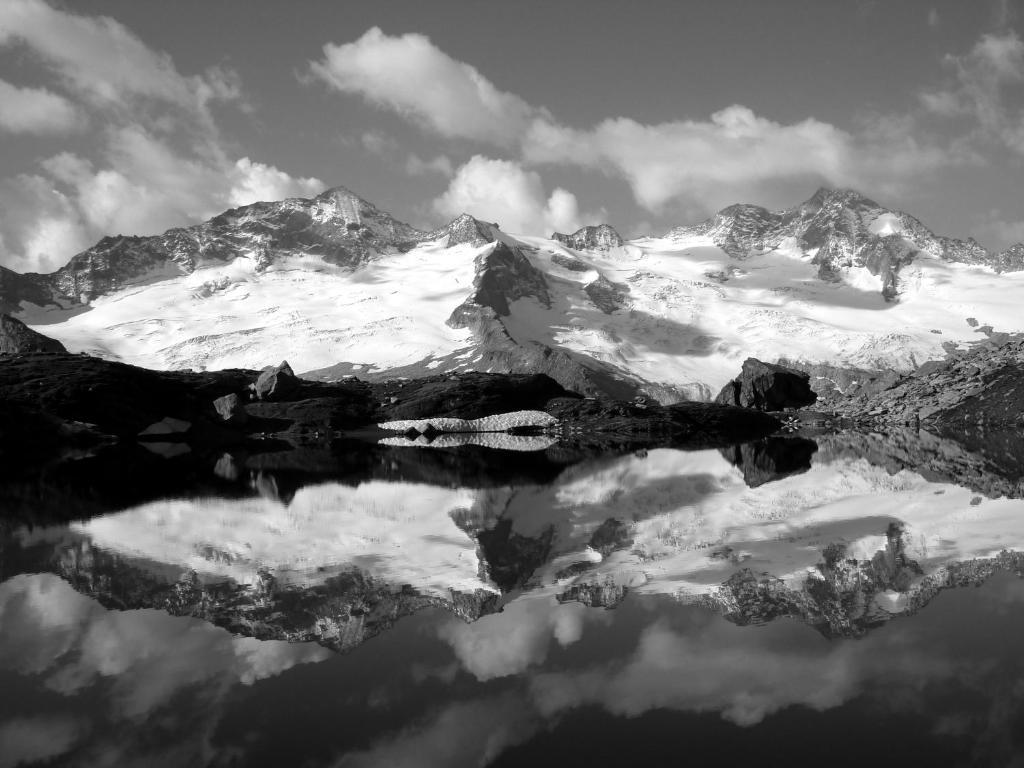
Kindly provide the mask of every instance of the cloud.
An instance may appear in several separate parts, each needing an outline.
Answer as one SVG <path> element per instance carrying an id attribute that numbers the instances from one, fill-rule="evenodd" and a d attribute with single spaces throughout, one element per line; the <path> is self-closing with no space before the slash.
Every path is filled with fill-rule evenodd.
<path id="1" fill-rule="evenodd" d="M 367 131 L 360 135 L 360 142 L 364 149 L 372 154 L 382 156 L 392 155 L 396 153 L 400 150 L 400 145 L 396 140 L 378 131 Z"/>
<path id="2" fill-rule="evenodd" d="M 439 636 L 451 645 L 462 666 L 480 681 L 520 674 L 546 658 L 552 638 L 565 647 L 577 641 L 582 636 L 584 621 L 598 619 L 582 605 L 573 603 L 552 606 L 547 599 L 524 599 L 510 604 L 502 613 L 484 617 L 471 624 L 455 620 L 439 627 Z"/>
<path id="3" fill-rule="evenodd" d="M 451 159 L 445 155 L 439 155 L 430 160 L 424 160 L 415 154 L 410 153 L 407 158 L 405 168 L 407 173 L 412 176 L 419 176 L 433 173 L 437 173 L 447 177 L 451 177 L 455 173 Z"/>
<path id="4" fill-rule="evenodd" d="M 548 197 L 538 173 L 525 170 L 516 162 L 494 159 L 476 155 L 457 170 L 446 191 L 434 201 L 433 205 L 436 212 L 450 218 L 466 212 L 478 218 L 496 222 L 507 231 L 526 234 L 547 235 L 552 229 L 560 231 L 573 231 L 579 228 L 584 217 L 580 213 L 577 198 L 569 191 L 557 187 Z"/>
<path id="5" fill-rule="evenodd" d="M 66 88 L 88 102 L 103 107 L 124 106 L 131 98 L 143 98 L 169 103 L 209 121 L 204 112 L 208 102 L 219 99 L 234 99 L 240 96 L 238 77 L 223 69 L 212 69 L 203 76 L 185 77 L 177 71 L 170 56 L 151 49 L 127 28 L 112 18 L 103 16 L 89 17 L 61 11 L 40 0 L 9 0 L 0 6 L 0 46 L 20 44 L 26 47 L 60 78 Z"/>
<path id="6" fill-rule="evenodd" d="M 0 768 L 11 768 L 18 765 L 46 761 L 68 752 L 80 738 L 83 730 L 81 723 L 69 717 L 57 716 L 56 717 L 20 718 L 0 724 Z"/>
<path id="7" fill-rule="evenodd" d="M 260 201 L 274 201 L 292 197 L 312 197 L 324 190 L 326 186 L 321 180 L 313 177 L 295 178 L 273 166 L 253 161 L 246 156 L 235 162 L 234 168 L 229 171 L 228 178 L 232 185 L 228 193 L 228 199 L 232 205 L 241 206 Z"/>
<path id="8" fill-rule="evenodd" d="M 34 110 L 10 106 L 0 98 L 0 126 L 68 126 L 86 115 L 101 128 L 95 132 L 92 146 L 40 159 L 36 172 L 0 179 L 0 263 L 22 270 L 51 271 L 107 234 L 145 235 L 200 222 L 230 207 L 294 196 L 312 196 L 327 186 L 317 178 L 296 178 L 273 166 L 251 158 L 232 156 L 223 146 L 209 105 L 215 101 L 230 102 L 247 111 L 240 78 L 230 69 L 213 67 L 198 75 L 181 75 L 168 55 L 153 50 L 120 23 L 110 18 L 82 16 L 58 10 L 39 0 L 14 0 L 0 5 L 0 46 L 23 46 L 56 77 L 56 83 L 81 101 L 76 105 L 51 91 L 8 86 L 22 102 L 34 104 Z M 0 82 L 1 98 L 7 84 Z"/>
<path id="9" fill-rule="evenodd" d="M 84 115 L 68 100 L 46 89 L 40 88 L 20 88 L 0 79 L 0 129 L 13 133 L 44 134 L 60 134 L 79 130 L 83 127 Z"/>
<path id="10" fill-rule="evenodd" d="M 872 116 L 850 131 L 811 117 L 791 123 L 774 122 L 737 103 L 704 118 L 647 124 L 625 117 L 612 117 L 587 128 L 572 127 L 557 120 L 548 110 L 527 103 L 518 96 L 500 91 L 473 67 L 450 57 L 422 35 L 388 36 L 375 27 L 353 43 L 325 46 L 323 59 L 310 64 L 313 74 L 340 92 L 360 95 L 443 137 L 472 139 L 510 150 L 528 165 L 571 165 L 594 170 L 627 181 L 639 206 L 659 214 L 669 202 L 703 214 L 739 199 L 761 199 L 769 203 L 788 201 L 795 190 L 822 184 L 863 187 L 881 192 L 902 188 L 935 169 L 971 160 L 969 152 L 929 139 L 909 117 Z M 451 186 L 435 207 L 446 213 L 475 204 L 513 222 L 509 226 L 536 230 L 540 223 L 556 217 L 555 206 L 565 221 L 575 219 L 571 198 L 560 192 L 558 200 L 538 203 L 536 185 L 518 178 L 518 194 L 503 195 L 473 182 L 486 180 L 486 175 L 511 181 L 513 174 L 507 166 L 485 165 L 476 158 L 457 172 Z"/>
<path id="11" fill-rule="evenodd" d="M 324 45 L 322 60 L 310 62 L 310 70 L 313 76 L 339 92 L 359 95 L 374 103 L 409 117 L 422 126 L 444 137 L 480 140 L 506 146 L 513 145 L 530 120 L 540 112 L 515 95 L 501 91 L 472 66 L 454 59 L 439 49 L 424 35 L 413 33 L 390 37 L 375 26 L 353 43 Z"/>
<path id="12" fill-rule="evenodd" d="M 20 270 L 49 271 L 62 266 L 69 258 L 108 234 L 140 235 L 155 234 L 173 227 L 193 224 L 229 208 L 264 200 L 313 196 L 327 186 L 317 178 L 295 178 L 275 167 L 244 157 L 234 161 L 218 153 L 203 158 L 181 151 L 137 123 L 107 129 L 105 146 L 98 164 L 76 153 L 60 153 L 41 162 L 41 174 L 23 174 L 0 182 L 0 225 L 6 248 L 5 264 Z"/>
<path id="13" fill-rule="evenodd" d="M 1024 43 L 1014 30 L 1003 33 L 983 35 L 969 53 L 960 56 L 948 55 L 945 59 L 946 66 L 953 72 L 953 79 L 945 88 L 921 92 L 920 100 L 925 109 L 934 114 L 944 117 L 964 116 L 972 118 L 976 126 L 976 133 L 982 138 L 1001 143 L 1017 154 L 1024 154 L 1024 108 L 1010 106 L 1011 101 L 1018 105 L 1024 92 Z"/>

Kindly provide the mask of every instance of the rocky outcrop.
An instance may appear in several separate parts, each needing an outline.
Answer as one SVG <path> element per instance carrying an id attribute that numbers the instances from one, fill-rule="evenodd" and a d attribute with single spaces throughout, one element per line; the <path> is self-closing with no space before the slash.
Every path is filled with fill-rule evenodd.
<path id="1" fill-rule="evenodd" d="M 60 295 L 50 283 L 49 276 L 36 274 L 20 274 L 0 265 L 0 313 L 14 314 L 22 310 L 22 302 L 43 306 L 61 306 L 61 299 L 67 304 L 71 299 Z"/>
<path id="2" fill-rule="evenodd" d="M 519 247 L 511 247 L 503 242 L 498 242 L 488 251 L 479 255 L 475 262 L 475 274 L 472 295 L 452 313 L 447 323 L 453 327 L 465 327 L 472 323 L 471 319 L 479 308 L 489 308 L 499 317 L 507 316 L 510 312 L 509 303 L 522 298 L 531 297 L 550 309 L 551 302 L 546 281 L 542 272 L 534 266 Z"/>
<path id="3" fill-rule="evenodd" d="M 219 396 L 243 390 L 254 376 L 253 372 L 229 370 L 205 373 L 154 371 L 81 355 L 42 353 L 11 355 L 0 367 L 0 399 L 13 407 L 30 407 L 67 422 L 80 422 L 93 425 L 102 433 L 133 438 L 141 431 L 167 417 L 197 423 L 213 417 L 212 401 Z"/>
<path id="4" fill-rule="evenodd" d="M 191 273 L 201 264 L 231 261 L 236 258 L 253 258 L 258 270 L 289 256 L 313 254 L 342 267 L 354 268 L 379 254 L 408 249 L 432 236 L 398 221 L 346 189 L 337 186 L 311 199 L 294 198 L 273 202 L 260 202 L 227 211 L 199 225 L 172 229 L 155 236 L 111 236 L 101 239 L 95 246 L 72 257 L 68 264 L 49 275 L 0 273 L 0 311 L 14 311 L 22 300 L 44 305 L 64 298 L 65 302 L 86 304 L 92 299 L 153 276 Z"/>
<path id="5" fill-rule="evenodd" d="M 427 239 L 434 240 L 447 239 L 445 244 L 449 247 L 465 244 L 476 246 L 481 246 L 494 242 L 497 238 L 497 225 L 483 222 L 467 214 L 463 214 L 445 226 L 430 233 Z"/>
<path id="6" fill-rule="evenodd" d="M 952 563 L 925 577 L 917 563 L 906 556 L 900 527 L 893 523 L 887 531 L 887 545 L 869 560 L 850 559 L 843 544 L 830 544 L 822 552 L 822 560 L 800 585 L 793 587 L 777 577 L 747 569 L 738 570 L 720 589 L 698 599 L 698 603 L 719 612 L 727 619 L 742 626 L 766 623 L 781 617 L 796 618 L 810 625 L 827 637 L 858 637 L 888 622 L 896 615 L 907 616 L 919 611 L 944 589 L 981 584 L 999 569 L 1022 575 L 1024 568 L 1024 552 L 1003 552 L 995 557 Z M 894 599 L 900 607 L 892 611 Z"/>
<path id="7" fill-rule="evenodd" d="M 628 307 L 627 301 L 628 285 L 622 284 L 614 284 L 602 275 L 595 280 L 585 285 L 583 289 L 593 304 L 606 314 L 612 314 L 616 311 Z"/>
<path id="8" fill-rule="evenodd" d="M 213 400 L 214 409 L 224 422 L 234 425 L 244 425 L 248 419 L 243 402 L 237 393 L 232 393 Z"/>
<path id="9" fill-rule="evenodd" d="M 429 418 L 477 419 L 506 411 L 543 409 L 554 398 L 577 398 L 578 396 L 562 387 L 553 378 L 543 374 L 497 374 L 472 372 L 464 374 L 388 383 L 382 386 L 387 403 L 383 408 L 386 421 Z"/>
<path id="10" fill-rule="evenodd" d="M 839 412 L 850 416 L 861 415 L 893 423 L 922 423 L 938 429 L 958 430 L 981 426 L 989 428 L 1016 428 L 1024 423 L 1024 335 L 991 338 L 970 345 L 967 349 L 952 349 L 945 360 L 926 362 L 910 375 L 901 376 L 888 387 L 879 391 L 860 393 L 837 402 L 833 406 Z"/>
<path id="11" fill-rule="evenodd" d="M 278 366 L 268 366 L 263 369 L 253 386 L 256 397 L 260 400 L 269 401 L 279 401 L 286 400 L 293 396 L 300 388 L 300 383 L 287 361 L 282 361 Z"/>
<path id="12" fill-rule="evenodd" d="M 59 341 L 52 339 L 29 328 L 22 322 L 5 314 L 0 314 L 0 355 L 9 354 L 17 354 L 29 352 L 53 352 L 62 353 L 67 351 Z"/>
<path id="13" fill-rule="evenodd" d="M 1024 269 L 1024 246 L 1015 246 L 1002 253 L 990 253 L 971 238 L 966 241 L 935 235 L 917 219 L 905 213 L 888 209 L 852 190 L 831 190 L 822 188 L 802 204 L 782 211 L 770 211 L 762 207 L 744 204 L 727 207 L 700 225 L 676 228 L 667 233 L 669 238 L 708 237 L 733 259 L 742 259 L 780 247 L 785 242 L 792 242 L 811 257 L 821 279 L 832 281 L 841 279 L 850 269 L 863 268 L 880 278 L 882 296 L 889 300 L 897 299 L 901 289 L 899 273 L 923 251 L 946 261 L 987 265 L 998 271 Z"/>
<path id="14" fill-rule="evenodd" d="M 550 239 L 559 242 L 564 245 L 575 250 L 583 250 L 606 251 L 622 246 L 624 241 L 614 228 L 607 224 L 601 224 L 594 226 L 585 226 L 570 235 L 556 232 L 552 234 Z"/>
<path id="15" fill-rule="evenodd" d="M 778 365 L 763 362 L 749 357 L 743 364 L 740 376 L 726 384 L 714 401 L 719 404 L 737 406 L 765 411 L 779 411 L 791 408 L 800 408 L 813 404 L 817 397 L 810 387 L 808 374 Z"/>

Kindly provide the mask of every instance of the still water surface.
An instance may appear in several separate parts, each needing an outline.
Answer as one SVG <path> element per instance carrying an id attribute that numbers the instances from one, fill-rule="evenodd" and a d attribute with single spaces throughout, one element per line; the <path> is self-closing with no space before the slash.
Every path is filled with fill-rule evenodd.
<path id="1" fill-rule="evenodd" d="M 0 766 L 40 763 L 56 765 L 356 765 L 379 766 L 696 764 L 848 765 L 905 760 L 924 765 L 1024 765 L 1024 597 L 1024 512 L 1019 465 L 923 433 L 782 438 L 708 451 L 575 452 L 557 445 L 534 451 L 342 444 L 285 457 L 157 455 L 144 452 L 81 460 L 19 485 L 6 485 L 0 559 Z"/>

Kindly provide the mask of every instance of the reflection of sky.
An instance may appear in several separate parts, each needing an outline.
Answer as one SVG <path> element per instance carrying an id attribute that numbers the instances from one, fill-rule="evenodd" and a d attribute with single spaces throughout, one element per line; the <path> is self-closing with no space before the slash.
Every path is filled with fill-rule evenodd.
<path id="1" fill-rule="evenodd" d="M 480 765 L 509 751 L 549 743 L 567 749 L 574 723 L 625 734 L 652 718 L 671 724 L 671 740 L 687 740 L 689 756 L 709 747 L 708 715 L 729 741 L 714 746 L 719 752 L 763 739 L 799 715 L 811 729 L 798 738 L 813 741 L 814 731 L 862 734 L 867 745 L 872 731 L 899 722 L 906 748 L 947 750 L 949 759 L 1008 765 L 1024 745 L 1012 726 L 1024 716 L 1024 666 L 1016 647 L 1024 622 L 1022 581 L 1001 574 L 979 589 L 947 590 L 917 615 L 891 622 L 861 639 L 828 641 L 800 622 L 784 620 L 758 627 L 737 627 L 703 609 L 658 598 L 633 597 L 613 612 L 557 603 L 539 595 L 522 595 L 502 611 L 468 625 L 439 610 L 420 613 L 342 657 L 315 646 L 240 639 L 202 622 L 151 611 L 108 611 L 52 576 L 19 576 L 0 585 L 0 761 L 0 767 L 59 754 L 70 764 L 162 765 L 219 763 L 233 758 L 250 765 L 338 761 L 341 765 L 436 766 Z M 851 742 L 846 750 L 851 758 L 866 747 Z"/>

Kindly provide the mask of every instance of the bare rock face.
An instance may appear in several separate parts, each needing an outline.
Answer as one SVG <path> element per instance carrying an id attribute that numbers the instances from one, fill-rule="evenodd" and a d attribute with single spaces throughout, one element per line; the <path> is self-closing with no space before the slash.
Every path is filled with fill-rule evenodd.
<path id="1" fill-rule="evenodd" d="M 291 198 L 274 202 L 259 202 L 226 211 L 201 224 L 171 229 L 157 236 L 109 236 L 72 258 L 66 265 L 52 274 L 19 274 L 0 268 L 0 311 L 16 311 L 21 301 L 43 304 L 87 302 L 152 274 L 190 274 L 200 263 L 227 262 L 242 256 L 253 256 L 260 271 L 282 258 L 312 253 L 335 265 L 353 269 L 383 254 L 406 250 L 423 241 L 431 239 L 431 235 L 403 223 L 342 187 L 335 187 L 311 199 Z"/>
<path id="2" fill-rule="evenodd" d="M 218 415 L 222 418 L 224 422 L 234 425 L 242 425 L 249 419 L 243 405 L 241 398 L 235 392 L 216 399 L 212 402 Z"/>
<path id="3" fill-rule="evenodd" d="M 781 366 L 762 362 L 754 358 L 749 358 L 744 362 L 740 376 L 727 384 L 718 395 L 715 402 L 722 405 L 733 405 L 765 411 L 779 411 L 788 408 L 798 408 L 812 405 L 818 397 L 810 388 L 808 374 Z"/>
<path id="4" fill-rule="evenodd" d="M 740 204 L 727 207 L 699 225 L 675 228 L 666 235 L 671 238 L 700 236 L 709 238 L 733 259 L 741 260 L 772 250 L 789 240 L 811 257 L 821 279 L 831 281 L 841 280 L 846 271 L 863 267 L 881 280 L 881 293 L 887 301 L 897 300 L 900 290 L 899 274 L 923 251 L 948 262 L 987 265 L 998 271 L 1024 270 L 1024 246 L 1017 245 L 1001 253 L 990 252 L 972 239 L 962 240 L 936 235 L 914 217 L 900 211 L 890 210 L 852 190 L 831 190 L 822 188 L 804 203 L 782 211 L 771 211 L 756 205 Z"/>
<path id="5" fill-rule="evenodd" d="M 550 238 L 576 250 L 593 250 L 606 251 L 623 245 L 623 240 L 614 228 L 607 224 L 602 224 L 595 226 L 585 226 L 570 235 L 554 232 Z"/>
<path id="6" fill-rule="evenodd" d="M 31 329 L 20 321 L 3 313 L 0 317 L 0 354 L 17 354 L 29 352 L 54 352 L 63 353 L 67 351 L 59 341 L 50 338 Z"/>
<path id="7" fill-rule="evenodd" d="M 257 398 L 265 401 L 284 400 L 296 392 L 300 385 L 299 380 L 286 360 L 277 366 L 269 366 L 263 369 L 256 381 L 254 387 Z"/>

